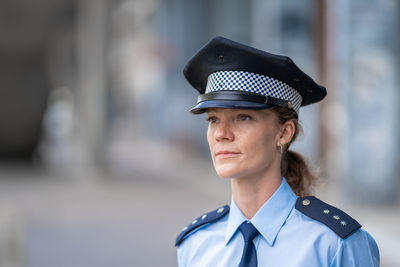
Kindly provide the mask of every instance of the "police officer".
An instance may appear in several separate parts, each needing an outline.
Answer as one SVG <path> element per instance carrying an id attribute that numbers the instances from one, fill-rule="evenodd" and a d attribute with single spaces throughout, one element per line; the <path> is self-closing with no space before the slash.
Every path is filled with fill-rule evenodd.
<path id="1" fill-rule="evenodd" d="M 215 169 L 218 175 L 231 181 L 232 193 L 231 205 L 222 207 L 200 216 L 183 229 L 176 239 L 179 266 L 241 266 L 360 266 L 364 267 L 379 266 L 379 251 L 374 239 L 364 230 L 358 222 L 342 211 L 325 203 L 317 198 L 309 195 L 311 185 L 315 182 L 315 178 L 311 173 L 301 155 L 288 149 L 290 145 L 295 139 L 300 129 L 298 121 L 299 107 L 321 101 L 326 96 L 326 89 L 316 83 L 298 68 L 290 58 L 268 53 L 218 36 L 204 46 L 187 64 L 184 70 L 185 77 L 194 88 L 200 92 L 196 106 L 190 110 L 193 114 L 206 113 L 209 124 L 207 134 L 208 141 Z"/>

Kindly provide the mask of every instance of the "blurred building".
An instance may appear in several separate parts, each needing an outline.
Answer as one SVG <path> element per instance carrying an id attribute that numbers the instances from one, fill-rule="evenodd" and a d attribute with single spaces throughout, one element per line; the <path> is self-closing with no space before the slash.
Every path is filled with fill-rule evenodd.
<path id="1" fill-rule="evenodd" d="M 301 115 L 305 133 L 303 140 L 295 146 L 323 169 L 321 174 L 336 183 L 349 198 L 358 201 L 389 203 L 397 199 L 399 154 L 399 107 L 398 77 L 399 65 L 399 2 L 394 0 L 346 1 L 257 1 L 222 0 L 214 1 L 174 0 L 158 1 L 154 0 L 46 1 L 3 0 L 0 5 L 0 83 L 2 88 L 0 99 L 0 156 L 3 161 L 26 159 L 54 169 L 78 169 L 96 166 L 113 171 L 133 172 L 151 157 L 160 157 L 160 163 L 166 158 L 164 153 L 144 155 L 143 148 L 172 147 L 178 153 L 207 157 L 207 147 L 204 135 L 206 125 L 202 116 L 192 116 L 187 112 L 196 99 L 196 91 L 192 90 L 181 74 L 184 65 L 190 56 L 212 37 L 220 35 L 275 53 L 289 55 L 305 71 L 328 88 L 328 98 L 318 106 L 304 108 Z"/>
<path id="2" fill-rule="evenodd" d="M 368 213 L 376 206 L 381 211 L 398 206 L 400 147 L 399 73 L 400 69 L 400 2 L 396 0 L 300 0 L 296 1 L 282 0 L 203 0 L 1 0 L 0 6 L 0 171 L 16 163 L 22 163 L 69 176 L 84 181 L 97 175 L 85 175 L 88 169 L 98 174 L 107 172 L 106 179 L 122 176 L 139 180 L 142 173 L 151 173 L 167 185 L 181 166 L 199 166 L 209 158 L 205 134 L 207 124 L 203 116 L 194 116 L 188 113 L 198 95 L 183 78 L 182 71 L 185 63 L 199 48 L 212 38 L 219 35 L 274 53 L 289 55 L 299 67 L 328 89 L 328 96 L 322 103 L 301 109 L 300 117 L 305 135 L 292 147 L 308 157 L 320 170 L 329 190 L 320 190 L 318 194 L 332 194 L 335 200 L 353 204 L 368 204 Z M 9 256 L 0 257 L 0 266 L 21 266 L 22 227 L 11 211 L 0 219 L 0 254 Z M 396 250 L 386 250 L 382 257 L 387 266 L 398 266 Z M 386 248 L 396 243 L 392 235 L 381 232 L 381 240 L 388 240 Z M 35 179 L 39 176 L 29 173 L 29 178 Z M 154 207 L 162 200 L 154 199 Z"/>

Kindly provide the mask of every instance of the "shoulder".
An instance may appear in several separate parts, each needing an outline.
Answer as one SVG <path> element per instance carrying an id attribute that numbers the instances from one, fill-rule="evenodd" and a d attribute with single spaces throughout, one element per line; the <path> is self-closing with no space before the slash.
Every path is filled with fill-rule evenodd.
<path id="1" fill-rule="evenodd" d="M 185 239 L 187 237 L 192 234 L 197 230 L 206 225 L 214 223 L 218 221 L 223 218 L 223 217 L 229 213 L 230 207 L 226 205 L 207 213 L 203 214 L 192 221 L 188 226 L 184 227 L 180 233 L 178 235 L 175 242 L 175 246 L 179 246 Z"/>
<path id="2" fill-rule="evenodd" d="M 319 199 L 313 196 L 309 196 L 307 197 L 299 197 L 296 202 L 295 207 L 296 210 L 310 218 L 323 224 L 331 230 L 338 236 L 343 239 L 347 238 L 349 236 L 356 231 L 361 228 L 361 225 L 354 219 L 351 216 L 339 209 L 326 203 Z"/>
<path id="3" fill-rule="evenodd" d="M 378 267 L 380 263 L 380 255 L 378 246 L 376 242 L 372 236 L 368 232 L 363 229 L 359 229 L 345 239 L 341 239 L 340 245 L 335 256 L 332 261 L 331 266 L 359 266 Z"/>

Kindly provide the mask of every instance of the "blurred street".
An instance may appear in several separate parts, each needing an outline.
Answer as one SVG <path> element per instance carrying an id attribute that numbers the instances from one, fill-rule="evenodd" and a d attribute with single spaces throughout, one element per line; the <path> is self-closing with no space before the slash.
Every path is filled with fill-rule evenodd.
<path id="1" fill-rule="evenodd" d="M 176 266 L 176 254 L 174 246 L 174 240 L 179 231 L 195 217 L 200 214 L 228 202 L 230 198 L 220 180 L 207 178 L 203 181 L 190 182 L 200 177 L 190 177 L 189 170 L 182 170 L 175 180 L 168 176 L 172 174 L 167 172 L 165 177 L 155 177 L 154 174 L 145 173 L 132 177 L 111 177 L 87 173 L 84 181 L 73 177 L 54 177 L 47 173 L 26 170 L 8 171 L 1 172 L 0 189 L 0 201 L 2 210 L 8 210 L 7 215 L 11 217 L 12 225 L 16 234 L 12 239 L 18 238 L 20 243 L 19 253 L 24 262 L 21 266 L 40 267 L 137 266 Z M 211 186 L 206 195 L 201 189 L 206 186 Z M 187 177 L 188 181 L 182 181 L 182 177 Z"/>

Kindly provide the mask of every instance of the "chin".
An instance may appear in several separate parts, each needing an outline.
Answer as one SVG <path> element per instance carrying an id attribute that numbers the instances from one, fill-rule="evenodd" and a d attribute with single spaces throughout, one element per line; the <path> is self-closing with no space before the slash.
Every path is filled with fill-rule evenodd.
<path id="1" fill-rule="evenodd" d="M 222 174 L 218 172 L 217 171 L 217 175 L 221 178 L 225 179 L 229 179 L 234 178 L 230 175 L 228 175 Z"/>
<path id="2" fill-rule="evenodd" d="M 219 177 L 226 179 L 235 178 L 241 175 L 240 174 L 240 173 L 232 168 L 220 167 L 215 167 L 216 172 Z"/>

